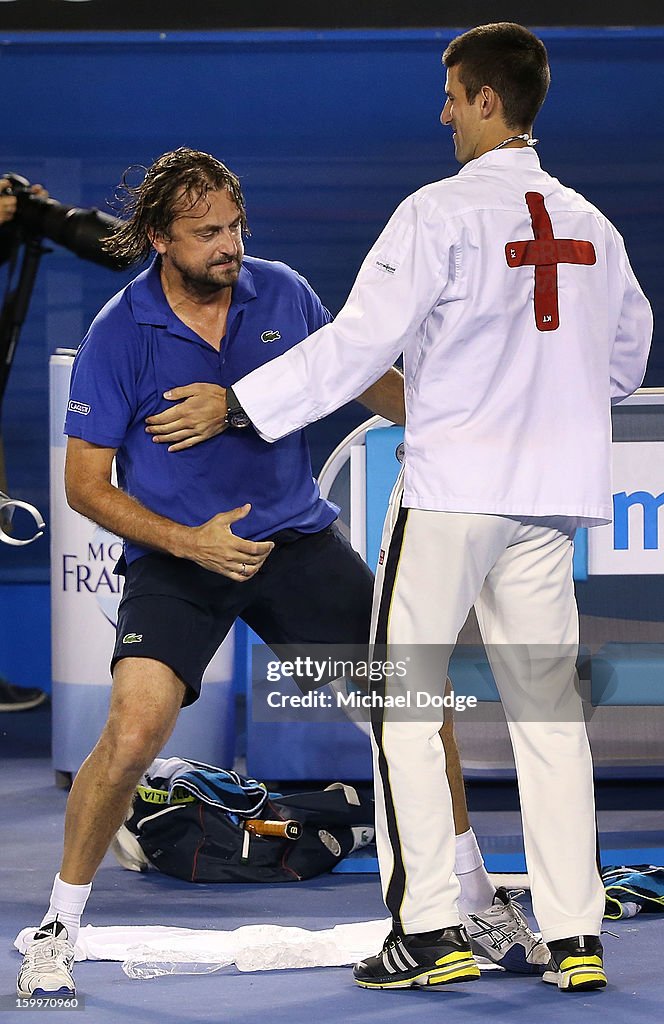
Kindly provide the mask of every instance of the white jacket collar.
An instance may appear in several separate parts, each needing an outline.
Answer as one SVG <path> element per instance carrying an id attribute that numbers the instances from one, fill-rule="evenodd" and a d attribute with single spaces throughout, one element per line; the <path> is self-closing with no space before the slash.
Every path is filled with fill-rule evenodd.
<path id="1" fill-rule="evenodd" d="M 476 169 L 494 168 L 503 169 L 518 165 L 524 167 L 524 161 L 534 167 L 541 167 L 538 155 L 534 148 L 527 145 L 518 149 L 491 150 L 481 156 L 470 161 L 459 170 L 458 174 L 471 173 Z"/>

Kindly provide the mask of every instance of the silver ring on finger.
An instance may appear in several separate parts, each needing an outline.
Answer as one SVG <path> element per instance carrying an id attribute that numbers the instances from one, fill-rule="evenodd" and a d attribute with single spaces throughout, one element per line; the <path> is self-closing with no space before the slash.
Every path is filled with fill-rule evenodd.
<path id="1" fill-rule="evenodd" d="M 247 575 L 247 568 L 246 563 L 242 562 L 241 565 L 240 575 L 245 576 Z"/>

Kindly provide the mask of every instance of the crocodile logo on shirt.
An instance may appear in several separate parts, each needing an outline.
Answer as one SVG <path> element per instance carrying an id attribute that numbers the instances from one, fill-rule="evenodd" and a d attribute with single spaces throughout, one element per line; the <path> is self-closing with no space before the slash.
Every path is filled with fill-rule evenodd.
<path id="1" fill-rule="evenodd" d="M 143 635 L 135 633 L 129 633 L 124 636 L 122 642 L 123 644 L 140 643 L 143 639 Z"/>
<path id="2" fill-rule="evenodd" d="M 281 333 L 277 330 L 265 330 L 261 335 L 261 341 L 264 343 L 269 343 L 281 339 Z"/>

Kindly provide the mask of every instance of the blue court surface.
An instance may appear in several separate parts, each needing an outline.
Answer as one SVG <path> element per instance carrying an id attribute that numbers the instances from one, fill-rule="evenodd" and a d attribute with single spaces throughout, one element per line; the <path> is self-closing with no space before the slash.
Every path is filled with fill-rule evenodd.
<path id="1" fill-rule="evenodd" d="M 292 1022 L 408 1022 L 426 1019 L 450 1022 L 589 1022 L 649 1024 L 662 1019 L 664 1002 L 664 914 L 605 924 L 617 937 L 603 936 L 610 985 L 606 990 L 568 996 L 536 979 L 489 971 L 477 982 L 435 990 L 367 991 L 354 986 L 349 967 L 242 973 L 233 967 L 205 976 L 181 975 L 142 981 L 128 979 L 117 962 L 83 962 L 76 967 L 77 985 L 86 1007 L 78 1012 L 58 1011 L 55 1020 L 109 1024 L 125 1019 L 160 1024 L 201 1021 L 240 1024 Z M 101 926 L 158 924 L 192 928 L 231 929 L 244 925 L 265 923 L 324 929 L 339 924 L 385 917 L 377 875 L 370 871 L 334 873 L 308 882 L 289 885 L 192 885 L 153 872 L 141 875 L 122 870 L 109 855 L 98 873 L 84 922 Z M 47 710 L 26 713 L 0 714 L 0 765 L 2 773 L 2 855 L 0 859 L 0 996 L 3 1009 L 12 995 L 20 959 L 11 946 L 20 928 L 40 921 L 59 859 L 66 792 L 56 787 L 47 748 L 40 736 Z M 605 864 L 624 852 L 636 864 L 645 850 L 664 858 L 664 817 L 660 801 L 655 808 L 600 810 L 599 821 Z M 520 863 L 522 843 L 516 810 L 477 810 L 472 817 L 490 867 L 497 871 Z M 36 1019 L 37 1011 L 10 1010 L 4 1020 Z"/>

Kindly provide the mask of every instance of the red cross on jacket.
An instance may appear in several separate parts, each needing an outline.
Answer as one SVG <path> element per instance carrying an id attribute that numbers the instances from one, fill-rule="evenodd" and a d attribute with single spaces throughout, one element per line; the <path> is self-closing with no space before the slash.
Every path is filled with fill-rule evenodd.
<path id="1" fill-rule="evenodd" d="M 555 238 L 550 218 L 545 206 L 543 196 L 536 192 L 527 192 L 525 198 L 531 217 L 534 240 L 508 242 L 505 248 L 508 267 L 535 266 L 534 310 L 537 329 L 543 331 L 557 330 L 559 323 L 557 267 L 559 263 L 594 265 L 597 259 L 593 244 L 589 241 Z"/>

